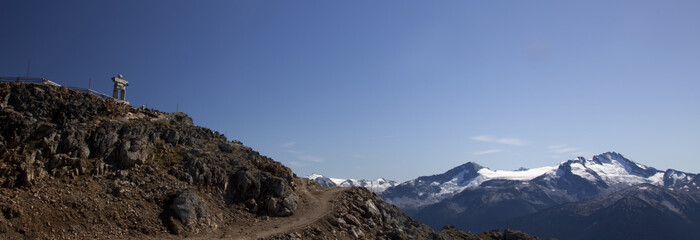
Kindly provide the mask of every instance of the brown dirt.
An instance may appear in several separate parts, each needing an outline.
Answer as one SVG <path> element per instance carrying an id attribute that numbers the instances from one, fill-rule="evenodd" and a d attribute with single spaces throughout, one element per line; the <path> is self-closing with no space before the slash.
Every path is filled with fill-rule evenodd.
<path id="1" fill-rule="evenodd" d="M 337 199 L 341 192 L 347 190 L 347 188 L 334 187 L 332 188 L 319 186 L 304 178 L 297 178 L 295 182 L 297 183 L 296 192 L 300 198 L 299 204 L 294 214 L 287 217 L 258 217 L 254 219 L 248 219 L 234 222 L 227 226 L 223 226 L 218 230 L 208 234 L 200 236 L 196 236 L 187 239 L 262 239 L 294 231 L 312 225 L 316 222 L 331 214 L 333 210 L 333 206 L 332 202 Z M 171 235 L 157 236 L 155 239 L 162 239 L 166 238 L 179 239 L 180 237 Z"/>

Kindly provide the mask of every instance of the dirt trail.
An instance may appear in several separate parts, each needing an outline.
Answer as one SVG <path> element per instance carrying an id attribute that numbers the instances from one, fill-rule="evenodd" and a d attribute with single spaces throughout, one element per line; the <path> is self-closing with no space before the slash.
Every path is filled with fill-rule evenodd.
<path id="1" fill-rule="evenodd" d="M 272 217 L 264 221 L 236 224 L 225 227 L 218 234 L 191 238 L 195 239 L 258 239 L 288 232 L 308 226 L 331 213 L 333 205 L 332 201 L 338 197 L 339 194 L 346 189 L 338 187 L 331 188 L 308 184 L 304 179 L 298 182 L 296 192 L 300 198 L 297 209 L 293 215 L 286 217 Z"/>

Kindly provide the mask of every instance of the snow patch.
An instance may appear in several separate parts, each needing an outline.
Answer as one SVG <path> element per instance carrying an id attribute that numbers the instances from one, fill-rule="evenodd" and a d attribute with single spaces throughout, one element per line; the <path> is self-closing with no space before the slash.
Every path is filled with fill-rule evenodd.
<path id="1" fill-rule="evenodd" d="M 554 166 L 547 166 L 545 167 L 535 168 L 531 169 L 516 171 L 508 171 L 498 170 L 494 171 L 487 168 L 483 168 L 477 172 L 484 177 L 489 180 L 494 179 L 515 180 L 526 181 L 531 180 L 548 172 L 555 170 L 558 167 Z"/>

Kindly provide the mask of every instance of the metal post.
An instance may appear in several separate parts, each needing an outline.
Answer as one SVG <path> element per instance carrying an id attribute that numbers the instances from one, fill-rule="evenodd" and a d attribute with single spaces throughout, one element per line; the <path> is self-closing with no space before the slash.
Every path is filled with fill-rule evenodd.
<path id="1" fill-rule="evenodd" d="M 28 63 L 26 75 L 25 77 L 28 78 L 29 76 L 30 68 L 31 64 L 31 60 L 29 60 Z"/>

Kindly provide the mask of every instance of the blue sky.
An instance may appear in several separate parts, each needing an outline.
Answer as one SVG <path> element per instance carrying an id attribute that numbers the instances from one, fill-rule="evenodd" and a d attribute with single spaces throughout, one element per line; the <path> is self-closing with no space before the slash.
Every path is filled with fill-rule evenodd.
<path id="1" fill-rule="evenodd" d="M 178 109 L 190 115 L 197 124 L 219 131 L 292 168 L 299 175 L 321 173 L 332 177 L 373 179 L 383 177 L 401 181 L 442 172 L 470 160 L 496 170 L 553 165 L 579 155 L 587 157 L 607 151 L 619 152 L 635 161 L 658 168 L 700 172 L 700 1 L 687 1 L 111 1 L 0 1 L 0 76 L 24 76 L 31 59 L 31 76 L 47 78 L 64 85 L 86 87 L 91 78 L 92 88 L 105 93 L 111 93 L 111 77 L 121 73 L 130 82 L 126 97 L 135 106 L 145 105 L 168 113 Z"/>

